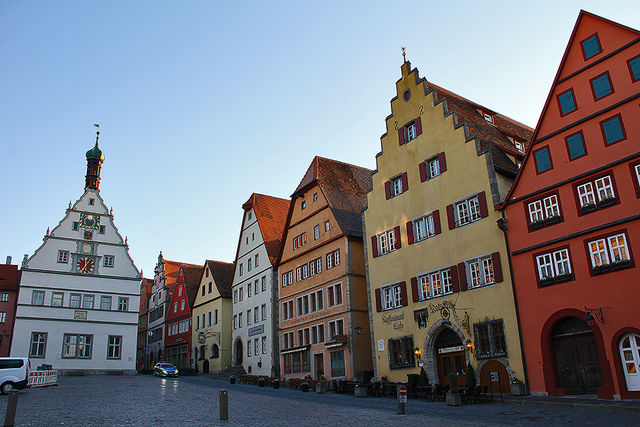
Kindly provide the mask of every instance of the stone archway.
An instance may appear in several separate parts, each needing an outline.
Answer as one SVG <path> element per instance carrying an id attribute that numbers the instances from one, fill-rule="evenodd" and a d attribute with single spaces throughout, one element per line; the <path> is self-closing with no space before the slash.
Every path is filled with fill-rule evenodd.
<path id="1" fill-rule="evenodd" d="M 467 339 L 461 329 L 456 325 L 449 321 L 444 319 L 440 319 L 433 324 L 427 333 L 423 349 L 423 355 L 424 368 L 430 383 L 435 384 L 439 383 L 437 368 L 437 356 L 435 348 L 435 341 L 438 336 L 443 330 L 448 328 L 457 334 L 461 342 L 465 343 Z M 469 352 L 465 348 L 465 367 L 469 362 Z"/>

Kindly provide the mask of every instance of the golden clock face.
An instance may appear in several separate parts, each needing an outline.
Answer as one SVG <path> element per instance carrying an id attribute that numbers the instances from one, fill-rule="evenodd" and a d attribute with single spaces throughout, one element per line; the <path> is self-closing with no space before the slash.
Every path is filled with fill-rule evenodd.
<path id="1" fill-rule="evenodd" d="M 84 243 L 81 248 L 83 253 L 87 254 L 91 253 L 92 248 L 90 244 L 86 243 Z"/>
<path id="2" fill-rule="evenodd" d="M 77 262 L 77 268 L 81 273 L 86 274 L 92 271 L 94 266 L 94 264 L 93 260 L 87 257 L 81 257 Z"/>
<path id="3" fill-rule="evenodd" d="M 85 228 L 92 229 L 99 229 L 100 218 L 98 215 L 83 213 L 81 214 L 80 215 L 80 225 Z"/>

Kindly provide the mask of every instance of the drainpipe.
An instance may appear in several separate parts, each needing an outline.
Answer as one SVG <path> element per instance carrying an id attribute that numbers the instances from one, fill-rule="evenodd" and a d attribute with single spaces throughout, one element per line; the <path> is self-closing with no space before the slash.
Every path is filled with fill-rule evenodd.
<path id="1" fill-rule="evenodd" d="M 501 213 L 502 217 L 498 222 L 498 227 L 503 231 L 506 247 L 509 264 L 509 268 L 512 290 L 514 301 L 516 318 L 517 320 L 519 341 L 524 372 L 524 378 L 526 386 L 530 394 L 527 364 L 525 355 L 521 324 L 519 313 L 519 309 L 516 290 L 512 265 L 512 261 L 510 248 L 507 231 L 508 227 L 506 216 L 505 218 L 504 205 Z"/>

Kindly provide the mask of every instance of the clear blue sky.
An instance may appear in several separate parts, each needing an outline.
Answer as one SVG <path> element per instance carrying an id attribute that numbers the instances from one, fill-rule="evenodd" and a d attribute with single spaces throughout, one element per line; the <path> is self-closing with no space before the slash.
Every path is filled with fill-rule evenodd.
<path id="1" fill-rule="evenodd" d="M 0 183 L 0 263 L 10 254 L 18 265 L 24 253 L 33 254 L 48 227 L 54 227 L 63 216 L 69 200 L 75 201 L 83 192 L 86 163 L 84 154 L 95 142 L 93 123 L 101 123 L 101 147 L 106 157 L 102 173 L 101 196 L 114 209 L 116 225 L 129 238 L 130 254 L 147 277 L 151 276 L 160 249 L 168 259 L 202 264 L 205 259 L 234 260 L 244 201 L 254 192 L 289 198 L 315 154 L 373 168 L 402 62 L 400 46 L 406 46 L 409 60 L 428 80 L 533 127 L 537 120 L 580 8 L 640 29 L 640 1 L 479 1 L 397 3 L 375 1 L 269 2 L 159 1 L 0 1 Z"/>

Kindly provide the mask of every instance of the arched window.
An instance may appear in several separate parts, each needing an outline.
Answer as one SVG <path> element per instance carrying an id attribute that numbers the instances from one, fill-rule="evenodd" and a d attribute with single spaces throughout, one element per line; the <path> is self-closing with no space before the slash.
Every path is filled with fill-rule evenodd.
<path id="1" fill-rule="evenodd" d="M 219 350 L 218 345 L 214 343 L 211 347 L 211 358 L 218 358 L 219 356 Z"/>
<path id="2" fill-rule="evenodd" d="M 620 341 L 619 347 L 621 359 L 626 381 L 628 391 L 640 391 L 640 335 L 634 333 L 630 333 L 623 336 Z"/>
<path id="3" fill-rule="evenodd" d="M 205 347 L 206 346 L 202 345 L 200 347 L 200 360 L 203 360 L 205 357 Z"/>

